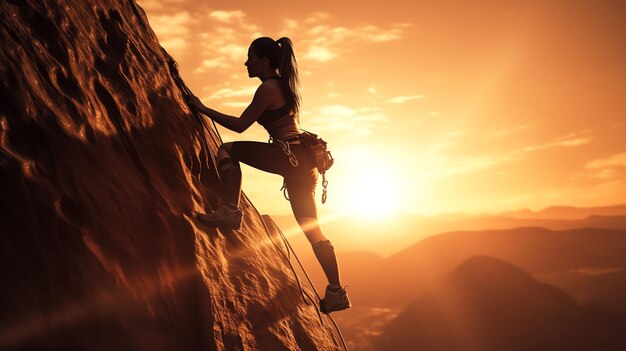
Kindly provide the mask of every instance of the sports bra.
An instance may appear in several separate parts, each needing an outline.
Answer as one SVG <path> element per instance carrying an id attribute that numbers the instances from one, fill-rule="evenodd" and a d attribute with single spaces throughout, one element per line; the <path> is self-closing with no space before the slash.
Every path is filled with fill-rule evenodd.
<path id="1" fill-rule="evenodd" d="M 300 134 L 297 127 L 296 120 L 290 113 L 289 106 L 286 104 L 276 109 L 266 109 L 257 120 L 258 123 L 262 125 L 275 140 L 283 140 Z M 280 76 L 273 76 L 266 79 L 280 79 Z"/>
<path id="2" fill-rule="evenodd" d="M 266 109 L 260 116 L 257 120 L 261 125 L 265 127 L 272 122 L 284 116 L 289 115 L 289 108 L 287 104 L 286 104 L 281 107 L 276 109 Z"/>

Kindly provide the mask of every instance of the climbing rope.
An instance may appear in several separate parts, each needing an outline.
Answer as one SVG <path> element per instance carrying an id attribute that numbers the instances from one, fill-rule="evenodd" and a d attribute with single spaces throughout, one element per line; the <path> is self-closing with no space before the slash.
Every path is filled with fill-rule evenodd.
<path id="1" fill-rule="evenodd" d="M 200 139 L 205 151 L 205 162 L 208 166 L 208 158 L 210 158 L 217 177 L 221 184 L 221 178 L 218 171 L 217 162 L 208 145 L 208 139 L 206 134 L 208 133 L 215 144 L 219 145 L 223 143 L 218 131 L 213 120 L 214 131 L 216 132 L 219 139 L 219 143 L 213 136 L 210 129 L 206 123 L 205 119 L 196 111 L 190 107 L 189 107 L 197 121 L 200 123 L 203 137 Z M 178 66 L 175 60 L 163 49 L 162 51 L 166 57 L 170 72 L 171 75 L 174 81 L 187 102 L 189 98 L 194 96 L 190 89 L 186 85 L 180 76 L 178 70 Z"/>
<path id="2" fill-rule="evenodd" d="M 318 305 L 321 298 L 308 274 L 298 257 L 294 250 L 280 228 L 276 224 L 276 227 L 286 247 L 288 253 L 292 251 L 300 267 L 304 273 L 306 278 L 314 292 L 318 300 Z M 344 349 L 347 351 L 348 349 L 342 334 L 337 324 L 330 314 L 326 314 L 333 324 L 334 325 Z M 317 309 L 315 301 L 313 301 L 309 295 L 305 292 L 306 296 L 312 301 L 314 307 L 315 307 L 321 322 L 321 315 L 319 310 Z M 296 276 L 297 281 L 298 279 L 297 275 L 294 269 L 294 273 Z M 292 268 L 293 271 L 293 265 Z"/>
<path id="3" fill-rule="evenodd" d="M 307 303 L 307 299 L 311 302 L 317 313 L 322 327 L 324 324 L 320 311 L 317 307 L 321 298 L 307 272 L 294 250 L 280 228 L 277 225 L 275 226 L 284 243 L 287 253 L 275 242 L 271 235 L 271 232 L 267 226 L 261 215 L 256 208 L 252 206 L 257 214 L 261 219 L 265 230 L 270 240 L 287 261 L 294 275 L 302 297 L 305 304 Z M 291 261 L 291 252 L 294 255 L 309 284 L 313 290 L 317 298 L 317 302 L 303 289 L 296 271 Z M 344 349 L 348 351 L 348 349 L 342 334 L 337 324 L 330 314 L 326 314 L 333 324 Z"/>
<path id="4" fill-rule="evenodd" d="M 286 253 L 273 239 L 271 233 L 262 216 L 254 206 L 252 206 L 263 224 L 265 230 L 270 240 L 287 261 L 294 275 L 303 300 L 306 304 L 307 299 L 311 302 L 317 313 L 321 324 L 324 325 L 322 317 L 318 307 L 321 298 L 307 272 L 287 239 L 278 226 L 276 227 L 285 245 Z M 190 108 L 192 112 L 201 125 L 203 130 L 203 137 L 201 141 L 205 150 L 205 163 L 208 163 L 207 153 L 209 155 L 218 178 L 221 184 L 221 179 L 217 170 L 217 163 L 214 156 L 210 150 L 207 136 L 207 132 L 210 135 L 216 145 L 222 145 L 223 141 L 214 121 L 212 121 L 217 140 L 213 137 L 213 133 L 199 113 Z M 177 64 L 173 58 L 164 50 L 162 51 L 166 57 L 171 76 L 184 97 L 185 101 L 194 96 L 190 89 L 186 85 L 179 74 Z M 293 254 L 306 277 L 317 298 L 317 302 L 304 290 L 301 284 L 300 279 L 291 261 L 291 252 Z M 288 157 L 293 166 L 297 168 L 298 162 L 295 156 L 291 151 L 288 143 L 278 140 L 278 144 Z M 349 351 L 339 327 L 330 314 L 326 314 L 333 324 L 336 330 L 344 349 Z"/>

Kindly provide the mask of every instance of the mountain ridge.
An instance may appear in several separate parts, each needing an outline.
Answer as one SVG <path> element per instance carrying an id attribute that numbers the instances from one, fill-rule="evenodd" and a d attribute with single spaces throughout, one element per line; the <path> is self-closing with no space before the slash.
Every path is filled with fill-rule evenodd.
<path id="1" fill-rule="evenodd" d="M 462 263 L 449 273 L 441 284 L 414 301 L 387 324 L 381 335 L 373 340 L 380 350 L 392 349 L 397 350 L 545 350 L 563 349 L 574 350 L 603 349 L 617 349 L 625 344 L 626 340 L 615 327 L 611 330 L 606 330 L 603 324 L 605 320 L 592 313 L 600 310 L 592 311 L 579 306 L 568 294 L 553 286 L 536 282 L 531 276 L 508 262 L 488 256 L 473 256 Z M 624 324 L 624 318 L 614 317 L 613 322 Z"/>

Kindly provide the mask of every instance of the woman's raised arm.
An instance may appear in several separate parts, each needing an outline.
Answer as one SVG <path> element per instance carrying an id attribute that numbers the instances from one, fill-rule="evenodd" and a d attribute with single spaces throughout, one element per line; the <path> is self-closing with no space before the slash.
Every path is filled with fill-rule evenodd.
<path id="1" fill-rule="evenodd" d="M 247 129 L 256 121 L 269 105 L 273 96 L 271 87 L 265 84 L 261 84 L 255 93 L 252 101 L 239 118 L 221 113 L 203 105 L 201 101 L 196 97 L 191 98 L 188 103 L 192 108 L 199 112 L 204 114 L 219 124 L 228 129 L 236 132 L 241 133 Z"/>

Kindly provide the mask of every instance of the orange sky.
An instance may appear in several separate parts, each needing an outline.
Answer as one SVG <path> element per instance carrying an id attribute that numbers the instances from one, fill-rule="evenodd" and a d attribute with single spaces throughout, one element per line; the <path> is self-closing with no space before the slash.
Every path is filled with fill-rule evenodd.
<path id="1" fill-rule="evenodd" d="M 322 211 L 345 213 L 358 212 L 374 216 L 383 204 L 396 211 L 423 213 L 501 211 L 526 207 L 536 209 L 555 204 L 586 206 L 623 203 L 626 198 L 626 5 L 624 1 L 481 1 L 459 1 L 415 2 L 390 0 L 385 2 L 335 1 L 167 1 L 141 0 L 151 24 L 163 46 L 178 60 L 184 80 L 207 106 L 238 116 L 249 102 L 260 81 L 248 78 L 243 64 L 250 41 L 259 36 L 288 36 L 293 40 L 301 74 L 303 102 L 302 127 L 319 134 L 327 140 L 337 162 L 329 172 L 329 198 Z M 279 191 L 283 179 L 244 167 L 244 190 L 263 214 L 290 214 L 290 206 Z M 224 140 L 268 140 L 266 131 L 256 124 L 241 135 L 219 128 Z"/>

